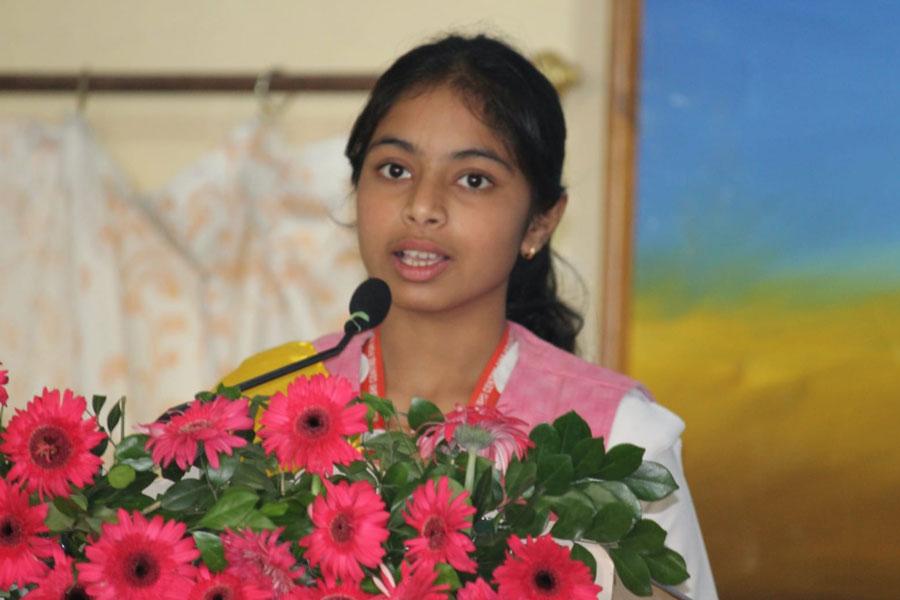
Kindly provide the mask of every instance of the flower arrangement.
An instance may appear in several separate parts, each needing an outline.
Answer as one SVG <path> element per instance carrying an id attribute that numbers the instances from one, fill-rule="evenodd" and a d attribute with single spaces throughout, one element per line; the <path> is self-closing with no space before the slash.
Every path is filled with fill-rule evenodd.
<path id="1" fill-rule="evenodd" d="M 622 582 L 636 594 L 649 595 L 651 580 L 676 585 L 687 577 L 682 557 L 664 545 L 666 533 L 652 521 L 641 518 L 641 501 L 660 500 L 677 488 L 665 467 L 642 459 L 644 450 L 627 444 L 607 449 L 577 414 L 569 413 L 526 434 L 521 421 L 488 408 L 458 408 L 445 416 L 427 400 L 415 399 L 406 415 L 399 414 L 387 399 L 357 394 L 346 379 L 298 376 L 284 392 L 267 397 L 242 398 L 235 387 L 200 393 L 189 405 L 126 436 L 124 425 L 125 398 L 108 405 L 104 396 L 93 396 L 91 403 L 69 391 L 45 390 L 0 429 L 0 597 L 35 600 L 71 598 L 355 600 L 370 598 L 483 600 L 501 598 L 584 600 L 597 597 L 596 563 L 586 543 L 606 546 Z M 0 392 L 7 375 L 0 371 Z"/>

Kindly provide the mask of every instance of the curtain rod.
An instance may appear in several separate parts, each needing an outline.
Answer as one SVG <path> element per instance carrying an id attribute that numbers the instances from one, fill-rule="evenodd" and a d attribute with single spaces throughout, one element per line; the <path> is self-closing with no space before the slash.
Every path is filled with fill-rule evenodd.
<path id="1" fill-rule="evenodd" d="M 0 72 L 0 93 L 201 93 L 250 92 L 259 91 L 261 83 L 265 83 L 265 91 L 278 92 L 341 92 L 370 91 L 378 77 L 366 74 L 349 74 L 343 75 L 285 74 L 273 72 L 264 75 L 254 74 L 227 74 L 223 73 L 183 74 L 149 73 L 141 74 L 103 73 L 66 73 Z"/>

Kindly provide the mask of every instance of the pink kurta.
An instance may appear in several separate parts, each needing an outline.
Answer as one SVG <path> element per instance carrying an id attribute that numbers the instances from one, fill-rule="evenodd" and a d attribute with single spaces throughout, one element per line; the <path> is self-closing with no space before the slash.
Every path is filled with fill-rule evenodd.
<path id="1" fill-rule="evenodd" d="M 590 425 L 594 436 L 603 436 L 607 441 L 620 402 L 627 392 L 639 386 L 637 382 L 625 376 L 587 362 L 544 341 L 519 324 L 510 322 L 510 343 L 517 345 L 518 356 L 501 393 L 497 406 L 499 410 L 525 420 L 531 428 L 542 422 L 549 422 L 571 410 L 577 411 Z M 331 375 L 342 375 L 358 386 L 361 379 L 362 347 L 372 334 L 368 332 L 355 337 L 341 354 L 325 362 L 326 368 Z M 337 345 L 341 334 L 325 335 L 314 342 L 317 352 Z"/>

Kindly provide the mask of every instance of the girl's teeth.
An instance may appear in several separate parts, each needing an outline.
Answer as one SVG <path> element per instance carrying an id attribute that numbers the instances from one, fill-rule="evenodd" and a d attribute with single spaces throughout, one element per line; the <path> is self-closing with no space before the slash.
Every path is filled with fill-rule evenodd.
<path id="1" fill-rule="evenodd" d="M 430 266 L 440 261 L 443 257 L 437 254 L 429 252 L 412 250 L 405 250 L 400 253 L 400 261 L 409 266 L 418 267 Z"/>

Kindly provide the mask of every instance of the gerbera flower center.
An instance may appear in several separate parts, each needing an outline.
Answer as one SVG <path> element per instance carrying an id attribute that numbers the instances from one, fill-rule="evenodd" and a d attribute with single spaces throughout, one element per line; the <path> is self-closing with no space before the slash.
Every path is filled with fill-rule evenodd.
<path id="1" fill-rule="evenodd" d="M 321 596 L 320 600 L 355 600 L 353 597 L 342 593 L 336 594 L 328 594 Z"/>
<path id="2" fill-rule="evenodd" d="M 204 419 L 197 419 L 184 424 L 179 429 L 179 433 L 188 434 L 207 429 L 213 428 L 213 424 L 211 421 Z"/>
<path id="3" fill-rule="evenodd" d="M 312 407 L 302 413 L 297 419 L 295 423 L 295 428 L 298 434 L 308 437 L 316 438 L 325 435 L 330 430 L 330 418 L 326 411 L 318 407 Z"/>
<path id="4" fill-rule="evenodd" d="M 124 563 L 124 574 L 129 583 L 136 587 L 148 587 L 154 584 L 160 578 L 160 571 L 159 564 L 152 555 L 144 552 L 135 552 L 126 557 Z"/>
<path id="5" fill-rule="evenodd" d="M 20 543 L 23 537 L 22 525 L 20 521 L 9 515 L 5 515 L 0 520 L 0 545 L 10 546 L 14 546 Z"/>
<path id="6" fill-rule="evenodd" d="M 555 590 L 557 586 L 557 582 L 555 574 L 549 570 L 541 569 L 535 572 L 533 579 L 535 585 L 539 590 L 548 592 Z"/>
<path id="7" fill-rule="evenodd" d="M 349 516 L 342 512 L 337 515 L 332 521 L 329 529 L 332 539 L 336 542 L 341 543 L 345 543 L 352 539 L 354 531 L 353 526 L 353 522 Z"/>
<path id="8" fill-rule="evenodd" d="M 447 535 L 443 520 L 436 516 L 432 516 L 426 521 L 421 533 L 428 541 L 428 545 L 430 549 L 435 550 L 445 548 Z"/>
<path id="9" fill-rule="evenodd" d="M 228 585 L 218 585 L 207 590 L 203 597 L 203 600 L 232 600 L 234 597 L 233 591 Z"/>
<path id="10" fill-rule="evenodd" d="M 43 425 L 35 429 L 29 440 L 29 453 L 34 463 L 43 469 L 54 469 L 65 465 L 72 452 L 72 443 L 67 434 L 62 428 L 52 425 Z"/>

